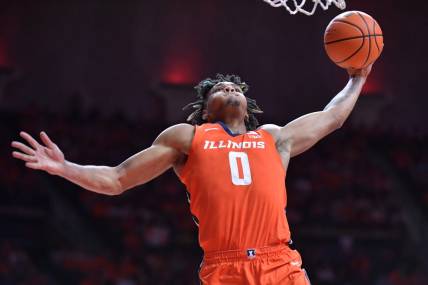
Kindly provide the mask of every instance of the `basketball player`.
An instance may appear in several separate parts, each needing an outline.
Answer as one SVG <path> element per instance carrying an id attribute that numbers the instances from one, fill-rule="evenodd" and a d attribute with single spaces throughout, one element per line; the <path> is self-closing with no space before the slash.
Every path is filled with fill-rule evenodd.
<path id="1" fill-rule="evenodd" d="M 191 213 L 199 229 L 199 242 L 205 254 L 199 273 L 201 283 L 211 285 L 224 284 L 270 284 L 303 285 L 310 284 L 298 252 L 288 247 L 291 241 L 289 228 L 285 213 L 287 202 L 285 178 L 290 158 L 304 152 L 329 133 L 341 127 L 353 108 L 371 69 L 371 65 L 366 68 L 357 70 L 348 70 L 350 78 L 345 88 L 333 98 L 323 111 L 307 114 L 282 127 L 270 124 L 258 127 L 254 114 L 261 112 L 254 100 L 243 96 L 249 87 L 236 76 L 217 75 L 217 79 L 205 79 L 197 86 L 198 100 L 186 106 L 195 109 L 188 119 L 192 124 L 179 124 L 168 128 L 159 135 L 150 147 L 134 155 L 115 167 L 101 166 L 83 166 L 65 160 L 63 153 L 44 131 L 39 133 L 43 146 L 27 133 L 21 132 L 21 136 L 30 146 L 14 141 L 11 145 L 20 151 L 13 151 L 13 156 L 24 161 L 27 167 L 46 171 L 51 174 L 60 176 L 88 190 L 107 195 L 118 195 L 138 185 L 146 183 L 172 167 L 180 179 L 187 187 Z"/>

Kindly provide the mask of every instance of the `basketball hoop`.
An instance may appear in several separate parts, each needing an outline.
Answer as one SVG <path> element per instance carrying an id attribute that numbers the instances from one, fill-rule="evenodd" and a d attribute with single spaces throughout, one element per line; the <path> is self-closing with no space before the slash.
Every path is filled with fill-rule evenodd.
<path id="1" fill-rule="evenodd" d="M 324 10 L 327 10 L 331 4 L 335 4 L 335 6 L 342 10 L 346 8 L 345 0 L 311 0 L 313 3 L 312 9 L 308 10 L 305 8 L 306 0 L 262 0 L 268 3 L 273 7 L 280 7 L 282 6 L 286 8 L 289 13 L 293 15 L 299 13 L 299 12 L 309 16 L 313 15 L 318 5 Z"/>

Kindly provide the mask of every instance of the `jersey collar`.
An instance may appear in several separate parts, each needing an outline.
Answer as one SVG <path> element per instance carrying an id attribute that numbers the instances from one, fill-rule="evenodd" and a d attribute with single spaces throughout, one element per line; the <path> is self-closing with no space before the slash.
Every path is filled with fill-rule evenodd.
<path id="1" fill-rule="evenodd" d="M 235 137 L 240 135 L 242 134 L 237 133 L 233 133 L 224 122 L 220 121 L 215 122 L 221 125 L 221 126 L 230 136 Z"/>

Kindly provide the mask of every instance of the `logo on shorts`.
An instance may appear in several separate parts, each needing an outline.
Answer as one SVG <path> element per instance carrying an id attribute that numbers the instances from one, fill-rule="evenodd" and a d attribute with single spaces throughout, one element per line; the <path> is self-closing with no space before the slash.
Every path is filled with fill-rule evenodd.
<path id="1" fill-rule="evenodd" d="M 247 257 L 250 259 L 252 259 L 256 257 L 256 250 L 254 249 L 247 249 Z"/>
<path id="2" fill-rule="evenodd" d="M 299 268 L 302 264 L 302 262 L 300 261 L 292 261 L 291 260 L 290 265 L 295 266 L 299 266 Z"/>

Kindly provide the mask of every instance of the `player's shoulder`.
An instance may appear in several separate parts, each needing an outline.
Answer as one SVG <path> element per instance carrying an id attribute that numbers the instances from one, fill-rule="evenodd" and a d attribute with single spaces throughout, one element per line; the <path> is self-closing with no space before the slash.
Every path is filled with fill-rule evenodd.
<path id="1" fill-rule="evenodd" d="M 195 126 L 190 124 L 184 123 L 180 123 L 171 126 L 164 130 L 163 134 L 164 133 L 168 135 L 183 135 L 190 134 L 194 133 L 195 129 Z"/>
<path id="2" fill-rule="evenodd" d="M 258 127 L 257 130 L 262 130 L 267 132 L 274 138 L 275 142 L 279 136 L 279 134 L 281 129 L 282 128 L 274 124 L 265 124 Z"/>
<path id="3" fill-rule="evenodd" d="M 155 140 L 154 144 L 162 144 L 168 146 L 173 147 L 187 153 L 188 148 L 189 149 L 193 139 L 195 131 L 195 126 L 185 123 L 181 123 L 169 127 L 162 132 Z"/>

